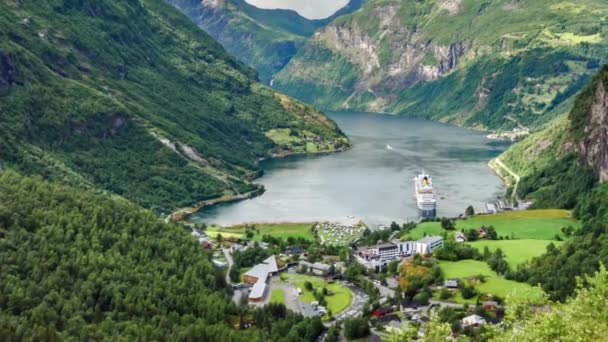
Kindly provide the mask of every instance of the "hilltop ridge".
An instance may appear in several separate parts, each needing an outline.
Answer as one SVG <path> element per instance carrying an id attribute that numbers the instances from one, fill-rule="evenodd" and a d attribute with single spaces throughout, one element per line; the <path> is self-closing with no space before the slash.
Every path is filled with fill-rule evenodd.
<path id="1" fill-rule="evenodd" d="M 306 137 L 317 137 L 319 142 L 313 152 L 333 151 L 349 144 L 334 122 L 318 111 L 257 83 L 255 71 L 229 56 L 221 46 L 178 11 L 159 0 L 123 1 L 46 1 L 0 2 L 0 117 L 3 123 L 0 129 L 0 145 L 3 166 L 88 188 L 108 190 L 144 206 L 163 212 L 207 199 L 248 192 L 259 188 L 250 181 L 261 173 L 258 160 L 278 153 L 306 153 Z M 272 134 L 277 128 L 285 131 L 290 138 L 287 144 Z"/>

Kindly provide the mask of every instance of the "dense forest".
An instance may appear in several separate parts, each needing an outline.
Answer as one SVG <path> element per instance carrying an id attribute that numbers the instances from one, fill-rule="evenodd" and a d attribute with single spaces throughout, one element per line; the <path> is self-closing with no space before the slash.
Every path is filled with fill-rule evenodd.
<path id="1" fill-rule="evenodd" d="M 2 162 L 26 174 L 36 174 L 85 188 L 104 188 L 148 208 L 166 212 L 177 207 L 189 206 L 198 201 L 230 193 L 245 193 L 257 187 L 248 182 L 259 173 L 258 159 L 269 156 L 279 146 L 266 134 L 276 128 L 289 129 L 296 138 L 305 132 L 328 140 L 345 139 L 333 122 L 320 112 L 256 83 L 256 72 L 232 58 L 220 45 L 183 15 L 162 0 L 99 1 L 45 0 L 41 1 L 0 1 L 0 146 Z"/>
<path id="2" fill-rule="evenodd" d="M 239 341 L 309 341 L 314 339 L 323 328 L 319 319 L 311 320 L 289 312 L 281 304 L 255 310 L 233 304 L 222 273 L 213 268 L 210 258 L 180 225 L 162 223 L 155 214 L 117 197 L 87 192 L 34 178 L 23 177 L 11 171 L 5 171 L 0 174 L 0 307 L 0 340 L 8 341 L 19 340 L 167 340 L 169 336 L 174 340 Z M 244 322 L 254 323 L 251 329 L 239 330 Z"/>

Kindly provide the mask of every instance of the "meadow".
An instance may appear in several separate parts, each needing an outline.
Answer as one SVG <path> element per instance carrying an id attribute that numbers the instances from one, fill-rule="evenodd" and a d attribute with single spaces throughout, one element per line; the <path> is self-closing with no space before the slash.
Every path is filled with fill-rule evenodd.
<path id="1" fill-rule="evenodd" d="M 265 235 L 269 235 L 273 237 L 285 239 L 291 237 L 296 238 L 300 237 L 309 240 L 314 240 L 315 236 L 310 229 L 313 225 L 312 223 L 277 223 L 275 224 L 253 224 L 255 227 L 254 235 L 250 240 L 257 241 L 262 241 L 262 237 Z M 215 238 L 219 233 L 225 238 L 237 238 L 246 239 L 246 225 L 239 225 L 241 226 L 227 227 L 210 226 L 206 230 L 207 234 Z"/>
<path id="2" fill-rule="evenodd" d="M 486 295 L 493 295 L 504 298 L 511 294 L 516 293 L 519 298 L 528 299 L 532 300 L 539 297 L 542 293 L 541 289 L 530 285 L 526 283 L 521 283 L 506 279 L 499 276 L 489 268 L 489 266 L 484 262 L 472 260 L 462 260 L 457 262 L 453 262 L 441 261 L 439 265 L 444 273 L 445 279 L 454 278 L 464 279 L 480 275 L 485 276 L 485 282 L 474 285 L 479 294 Z M 464 299 L 458 292 L 453 300 L 459 303 L 476 303 L 476 297 L 470 299 Z"/>
<path id="3" fill-rule="evenodd" d="M 493 226 L 496 230 L 499 236 L 509 237 L 511 239 L 529 239 L 550 240 L 554 238 L 556 234 L 561 236 L 561 228 L 567 226 L 580 227 L 580 223 L 572 217 L 571 212 L 566 210 L 548 209 L 550 210 L 534 210 L 505 212 L 492 215 L 479 215 L 469 219 L 456 222 L 456 229 L 474 229 L 483 226 Z"/>
<path id="4" fill-rule="evenodd" d="M 561 228 L 569 226 L 576 228 L 580 227 L 580 223 L 572 217 L 571 212 L 566 210 L 548 209 L 550 210 L 535 210 L 506 212 L 490 215 L 478 215 L 468 219 L 456 221 L 456 231 L 447 231 L 450 235 L 457 231 L 472 229 L 477 229 L 483 226 L 493 226 L 496 230 L 499 236 L 511 239 L 524 239 L 553 240 L 557 234 L 562 237 Z M 445 231 L 439 222 L 423 222 L 403 237 L 415 240 L 419 239 L 427 235 L 440 235 Z"/>
<path id="5" fill-rule="evenodd" d="M 284 304 L 285 300 L 285 294 L 283 290 L 281 289 L 274 289 L 271 293 L 270 299 L 270 303 L 279 303 Z"/>
<path id="6" fill-rule="evenodd" d="M 325 286 L 333 295 L 324 296 L 327 302 L 327 309 L 331 311 L 334 316 L 340 313 L 346 309 L 351 305 L 353 298 L 353 294 L 348 288 L 341 284 L 336 282 L 330 284 L 322 278 L 294 274 L 290 274 L 289 277 L 293 279 L 294 287 L 302 289 L 303 293 L 300 297 L 300 300 L 304 302 L 309 303 L 316 301 L 312 291 L 306 290 L 304 285 L 307 280 L 312 283 L 314 289 L 320 292 Z"/>
<path id="7" fill-rule="evenodd" d="M 506 259 L 512 269 L 516 269 L 517 266 L 545 253 L 547 246 L 551 243 L 558 247 L 565 242 L 561 241 L 543 240 L 524 239 L 520 240 L 496 240 L 492 241 L 488 240 L 481 240 L 470 243 L 470 245 L 476 248 L 482 253 L 484 249 L 487 246 L 491 252 L 492 252 L 499 248 L 505 253 Z"/>

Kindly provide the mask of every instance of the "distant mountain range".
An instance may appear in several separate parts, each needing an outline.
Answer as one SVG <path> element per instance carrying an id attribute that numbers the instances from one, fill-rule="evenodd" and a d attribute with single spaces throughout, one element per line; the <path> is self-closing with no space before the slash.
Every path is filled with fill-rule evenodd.
<path id="1" fill-rule="evenodd" d="M 343 8 L 329 18 L 317 20 L 308 19 L 291 10 L 275 9 L 261 9 L 249 4 L 244 0 L 166 0 L 189 16 L 193 21 L 216 39 L 236 58 L 257 70 L 261 81 L 266 84 L 270 84 L 275 74 L 283 69 L 300 48 L 315 31 L 327 25 L 337 17 L 354 12 L 362 6 L 367 0 L 352 0 Z"/>
<path id="2" fill-rule="evenodd" d="M 211 1 L 169 0 L 219 41 L 238 59 L 257 69 L 264 83 L 271 82 L 276 89 L 324 109 L 385 112 L 423 117 L 477 128 L 507 130 L 519 127 L 538 128 L 559 115 L 558 107 L 583 87 L 608 57 L 608 28 L 604 24 L 608 15 L 608 4 L 601 0 L 585 0 L 576 2 L 513 0 L 481 1 L 446 0 L 428 1 L 404 0 L 385 0 L 355 1 L 331 18 L 321 21 L 309 21 L 292 11 L 256 9 L 242 0 Z"/>

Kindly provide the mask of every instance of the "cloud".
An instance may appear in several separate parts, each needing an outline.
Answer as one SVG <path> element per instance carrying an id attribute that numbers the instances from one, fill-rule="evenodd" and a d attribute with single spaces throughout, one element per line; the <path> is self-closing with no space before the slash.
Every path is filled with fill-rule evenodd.
<path id="1" fill-rule="evenodd" d="M 322 19 L 330 16 L 343 7 L 350 1 L 348 0 L 245 0 L 249 3 L 257 7 L 271 9 L 276 8 L 296 10 L 301 15 L 310 19 Z"/>

